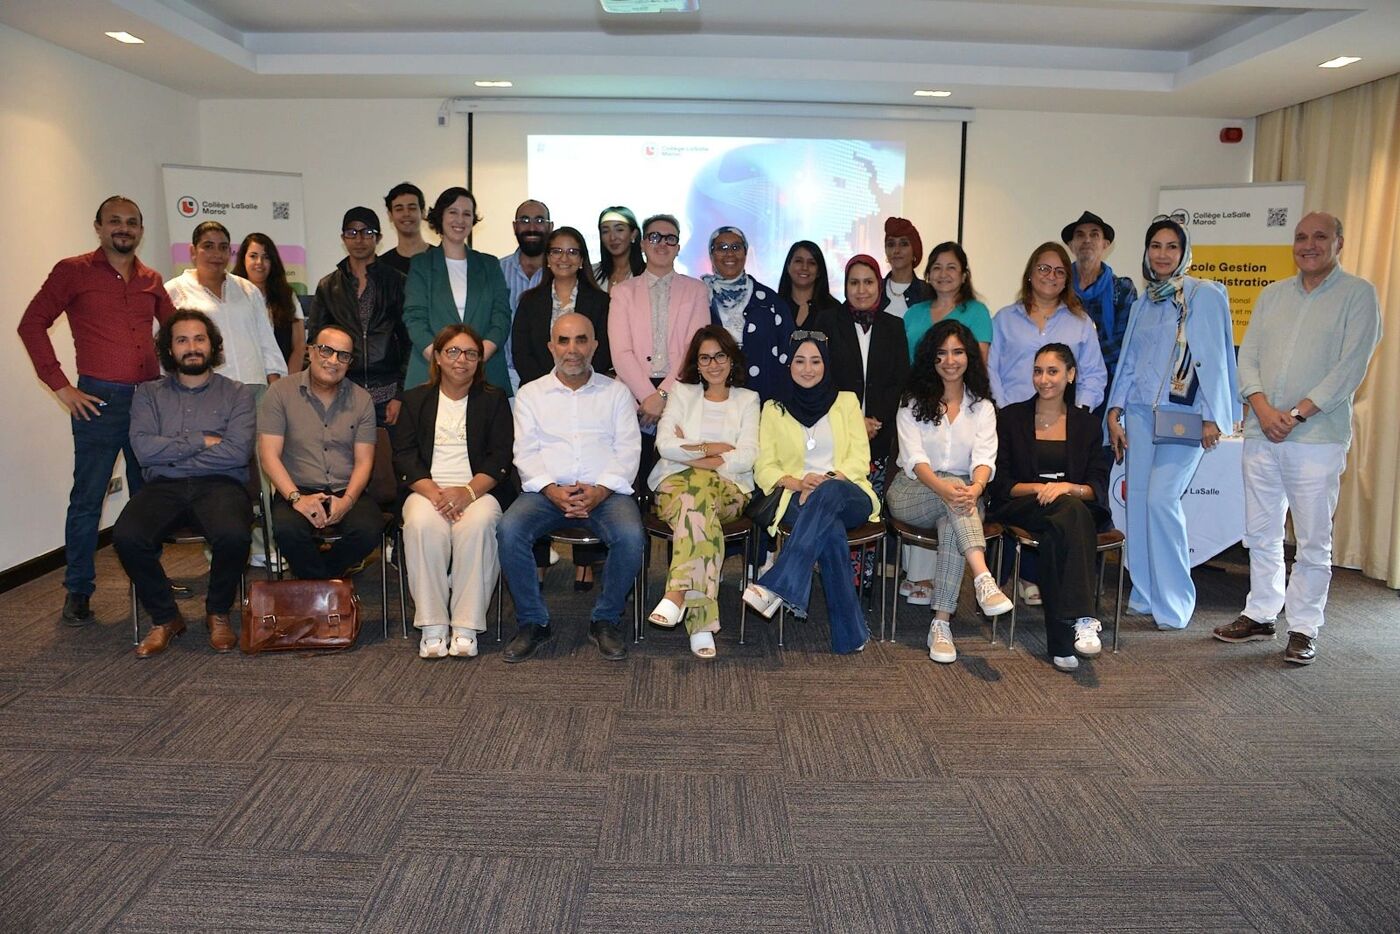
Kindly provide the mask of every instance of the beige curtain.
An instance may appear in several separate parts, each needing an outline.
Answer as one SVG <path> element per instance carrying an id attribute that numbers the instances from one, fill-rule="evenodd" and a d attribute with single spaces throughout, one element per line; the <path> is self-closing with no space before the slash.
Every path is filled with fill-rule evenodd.
<path id="1" fill-rule="evenodd" d="M 1333 561 L 1338 565 L 1357 568 L 1393 588 L 1400 587 L 1400 232 L 1400 78 L 1399 74 L 1352 89 L 1263 115 L 1257 121 L 1253 179 L 1258 182 L 1301 181 L 1306 184 L 1305 209 L 1327 211 L 1341 218 L 1345 227 L 1341 266 L 1373 283 L 1379 292 L 1384 335 L 1355 400 L 1355 434 L 1336 516 Z"/>

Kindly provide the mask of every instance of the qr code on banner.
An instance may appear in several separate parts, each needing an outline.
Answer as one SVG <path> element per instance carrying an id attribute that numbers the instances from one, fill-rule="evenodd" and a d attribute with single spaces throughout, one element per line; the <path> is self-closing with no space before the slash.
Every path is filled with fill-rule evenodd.
<path id="1" fill-rule="evenodd" d="M 283 201 L 274 201 L 272 205 L 273 220 L 290 220 L 290 206 L 289 202 Z M 1273 225 L 1272 214 L 1272 210 L 1270 216 L 1270 224 Z"/>
<path id="2" fill-rule="evenodd" d="M 1288 208 L 1268 208 L 1266 227 L 1283 227 L 1287 226 Z"/>

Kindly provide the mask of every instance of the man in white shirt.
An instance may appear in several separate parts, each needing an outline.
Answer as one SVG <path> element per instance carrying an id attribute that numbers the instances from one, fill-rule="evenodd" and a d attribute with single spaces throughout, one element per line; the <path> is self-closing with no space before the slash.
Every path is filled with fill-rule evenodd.
<path id="1" fill-rule="evenodd" d="M 590 638 L 607 660 L 621 660 L 627 654 L 617 623 L 642 561 L 645 537 L 636 503 L 630 496 L 640 457 L 640 436 L 633 397 L 625 385 L 592 371 L 591 362 L 597 343 L 591 320 L 571 312 L 554 321 L 549 345 L 556 364 L 552 372 L 523 386 L 516 397 L 514 458 L 523 491 L 502 517 L 497 529 L 501 567 L 515 604 L 518 632 L 503 652 L 505 662 L 521 662 L 552 636 L 548 612 L 541 595 L 532 548 L 535 541 L 562 526 L 577 526 L 589 530 L 608 546 L 600 595 L 593 608 Z"/>

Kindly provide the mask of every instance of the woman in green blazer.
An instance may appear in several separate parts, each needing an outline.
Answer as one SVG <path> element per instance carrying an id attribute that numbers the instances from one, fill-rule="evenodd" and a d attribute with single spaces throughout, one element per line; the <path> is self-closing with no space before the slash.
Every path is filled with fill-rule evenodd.
<path id="1" fill-rule="evenodd" d="M 481 335 L 486 349 L 485 379 L 509 395 L 511 391 L 504 348 L 511 326 L 509 292 L 497 257 L 467 248 L 466 240 L 477 220 L 476 198 L 465 188 L 456 185 L 441 192 L 428 214 L 428 224 L 441 238 L 441 244 L 411 258 L 405 290 L 404 319 L 412 345 L 405 389 L 428 382 L 428 358 L 435 335 L 446 325 L 460 323 L 468 325 Z"/>

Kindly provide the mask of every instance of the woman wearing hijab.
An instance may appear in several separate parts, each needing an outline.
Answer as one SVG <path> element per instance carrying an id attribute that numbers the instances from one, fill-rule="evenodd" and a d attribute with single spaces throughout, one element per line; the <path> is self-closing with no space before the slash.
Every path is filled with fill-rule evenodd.
<path id="1" fill-rule="evenodd" d="M 1147 290 L 1133 305 L 1107 408 L 1107 429 L 1116 459 L 1127 458 L 1127 567 L 1133 582 L 1129 610 L 1152 615 L 1159 629 L 1184 629 L 1190 621 L 1196 602 L 1182 497 L 1204 453 L 1216 447 L 1223 431 L 1232 431 L 1240 412 L 1230 310 L 1226 290 L 1220 284 L 1190 277 L 1191 249 L 1185 229 L 1168 218 L 1157 218 L 1147 230 L 1142 268 Z"/>
<path id="2" fill-rule="evenodd" d="M 778 287 L 779 294 L 792 305 L 794 327 L 814 327 L 815 315 L 830 308 L 840 307 L 831 293 L 826 263 L 820 247 L 812 241 L 803 240 L 795 242 L 787 253 Z"/>
<path id="3" fill-rule="evenodd" d="M 847 530 L 879 519 L 879 501 L 865 474 L 870 461 L 869 442 L 858 400 L 852 393 L 839 391 L 831 373 L 828 337 L 820 332 L 799 329 L 792 334 L 790 371 L 792 383 L 786 403 L 769 401 L 763 409 L 759 430 L 759 453 L 754 468 L 755 484 L 767 493 L 782 490 L 774 524 L 766 530 L 774 535 L 780 520 L 793 529 L 772 567 L 744 591 L 743 600 L 768 619 L 783 605 L 799 616 L 807 615 L 814 564 L 819 564 L 830 623 L 832 651 L 840 654 L 861 651 L 870 637 L 851 574 Z"/>
<path id="4" fill-rule="evenodd" d="M 701 277 L 710 290 L 711 322 L 726 329 L 742 350 L 746 361 L 745 385 L 759 396 L 760 402 L 782 397 L 791 381 L 787 371 L 789 343 L 793 325 L 791 308 L 787 301 L 769 287 L 758 282 L 744 270 L 748 255 L 748 242 L 742 231 L 735 227 L 725 225 L 710 235 L 709 248 L 713 274 Z"/>
<path id="5" fill-rule="evenodd" d="M 889 217 L 885 223 L 885 251 L 890 270 L 883 283 L 884 298 L 883 309 L 897 318 L 903 319 L 909 308 L 930 298 L 928 286 L 916 276 L 915 269 L 923 255 L 921 236 L 911 221 L 898 217 Z"/>

